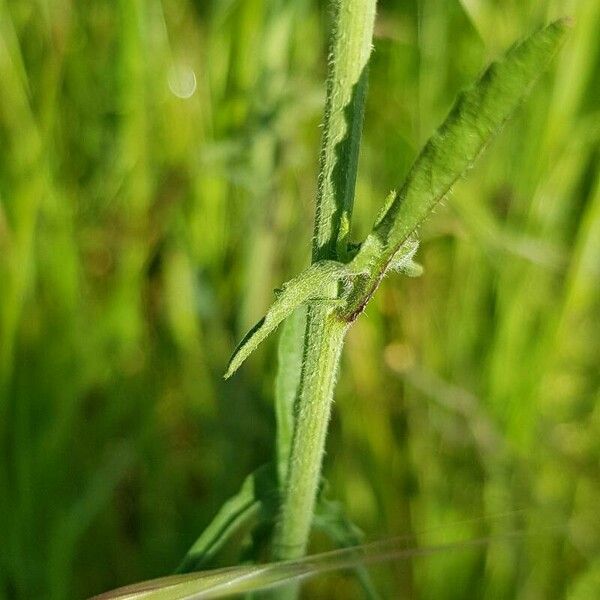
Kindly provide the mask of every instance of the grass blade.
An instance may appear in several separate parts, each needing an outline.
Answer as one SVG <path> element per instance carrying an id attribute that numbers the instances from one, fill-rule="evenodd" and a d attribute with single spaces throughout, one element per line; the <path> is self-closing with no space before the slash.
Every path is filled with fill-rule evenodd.
<path id="1" fill-rule="evenodd" d="M 405 560 L 416 557 L 430 556 L 451 551 L 464 551 L 486 546 L 491 542 L 501 540 L 507 541 L 522 539 L 525 534 L 521 531 L 510 531 L 504 534 L 464 540 L 422 547 L 414 547 L 412 536 L 388 539 L 368 544 L 317 554 L 300 559 L 254 566 L 242 566 L 168 577 L 136 584 L 110 592 L 96 596 L 90 600 L 202 600 L 212 598 L 230 597 L 239 594 L 264 590 L 302 580 L 322 574 L 347 569 L 352 569 L 368 564 Z"/>

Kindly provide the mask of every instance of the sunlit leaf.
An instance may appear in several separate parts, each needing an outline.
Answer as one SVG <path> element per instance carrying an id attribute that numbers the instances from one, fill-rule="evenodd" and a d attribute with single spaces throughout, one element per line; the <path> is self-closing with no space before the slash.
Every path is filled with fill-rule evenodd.
<path id="1" fill-rule="evenodd" d="M 226 371 L 225 378 L 229 378 L 260 343 L 288 316 L 298 307 L 311 300 L 334 300 L 337 296 L 336 282 L 348 276 L 347 265 L 334 261 L 320 261 L 312 265 L 296 277 L 285 284 L 276 292 L 276 299 L 266 314 L 246 335 L 234 352 Z"/>
<path id="2" fill-rule="evenodd" d="M 410 171 L 404 184 L 398 193 L 388 198 L 383 211 L 353 261 L 353 270 L 370 273 L 370 283 L 359 290 L 349 307 L 349 313 L 356 312 L 370 297 L 385 271 L 391 266 L 395 255 L 440 201 L 446 196 L 458 179 L 465 175 L 490 141 L 495 137 L 526 96 L 536 81 L 548 66 L 562 43 L 568 28 L 568 20 L 559 20 L 534 34 L 508 51 L 503 59 L 491 65 L 472 88 L 461 94 L 447 118 L 427 143 Z"/>

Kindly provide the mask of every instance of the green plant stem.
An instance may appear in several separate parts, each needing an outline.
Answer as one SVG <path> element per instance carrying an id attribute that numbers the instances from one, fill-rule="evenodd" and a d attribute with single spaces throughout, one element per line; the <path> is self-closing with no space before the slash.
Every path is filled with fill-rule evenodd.
<path id="1" fill-rule="evenodd" d="M 275 555 L 280 561 L 304 556 L 311 526 L 316 496 L 318 487 L 336 377 L 342 346 L 348 325 L 329 309 L 315 306 L 308 311 L 307 336 L 313 345 L 306 354 L 302 374 L 301 391 L 297 406 L 296 422 L 289 465 L 289 473 L 280 522 L 275 543 Z"/>
<path id="2" fill-rule="evenodd" d="M 332 0 L 333 24 L 331 36 L 324 129 L 321 152 L 313 249 L 313 263 L 325 259 L 344 260 L 353 202 L 367 82 L 367 65 L 371 49 L 376 0 Z M 283 493 L 281 513 L 274 539 L 274 557 L 280 561 L 304 556 L 309 537 L 318 487 L 335 382 L 344 338 L 349 324 L 338 316 L 332 307 L 325 304 L 313 304 L 309 309 L 304 344 L 302 373 L 296 407 L 294 430 L 287 479 Z M 287 597 L 295 597 L 295 587 L 287 590 Z"/>
<path id="3" fill-rule="evenodd" d="M 376 0 L 331 0 L 332 20 L 324 127 L 320 155 L 320 161 L 313 246 L 313 262 L 324 259 L 341 259 L 345 257 L 353 205 L 360 144 L 368 79 L 368 62 L 371 50 L 375 15 Z"/>

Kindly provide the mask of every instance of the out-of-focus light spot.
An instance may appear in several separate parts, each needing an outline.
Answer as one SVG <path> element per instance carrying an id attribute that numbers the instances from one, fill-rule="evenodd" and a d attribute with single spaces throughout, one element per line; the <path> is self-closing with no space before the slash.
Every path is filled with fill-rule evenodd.
<path id="1" fill-rule="evenodd" d="M 196 89 L 197 83 L 195 74 L 193 70 L 187 66 L 183 65 L 175 65 L 170 68 L 168 75 L 168 85 L 171 92 L 177 97 L 183 99 L 188 99 L 193 95 Z"/>
<path id="2" fill-rule="evenodd" d="M 415 366 L 415 355 L 413 350 L 409 345 L 401 343 L 391 343 L 384 350 L 384 359 L 388 367 L 398 373 L 405 373 Z"/>

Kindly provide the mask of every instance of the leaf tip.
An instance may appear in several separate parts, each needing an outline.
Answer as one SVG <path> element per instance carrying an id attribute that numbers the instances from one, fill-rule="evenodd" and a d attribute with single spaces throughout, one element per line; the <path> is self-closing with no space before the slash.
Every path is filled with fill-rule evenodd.
<path id="1" fill-rule="evenodd" d="M 225 372 L 223 375 L 223 379 L 226 380 L 230 379 L 232 375 L 236 372 L 239 366 L 234 364 L 235 354 L 233 355 L 228 364 Z"/>
<path id="2" fill-rule="evenodd" d="M 250 352 L 245 353 L 241 352 L 244 347 L 245 338 L 241 344 L 236 349 L 230 359 L 225 372 L 223 376 L 224 380 L 228 380 L 239 368 L 249 353 Z"/>
<path id="3" fill-rule="evenodd" d="M 226 380 L 230 379 L 232 375 L 236 372 L 241 365 L 245 358 L 244 356 L 240 356 L 240 350 L 242 346 L 241 343 L 236 349 L 232 355 L 229 361 L 225 372 L 222 379 Z"/>

